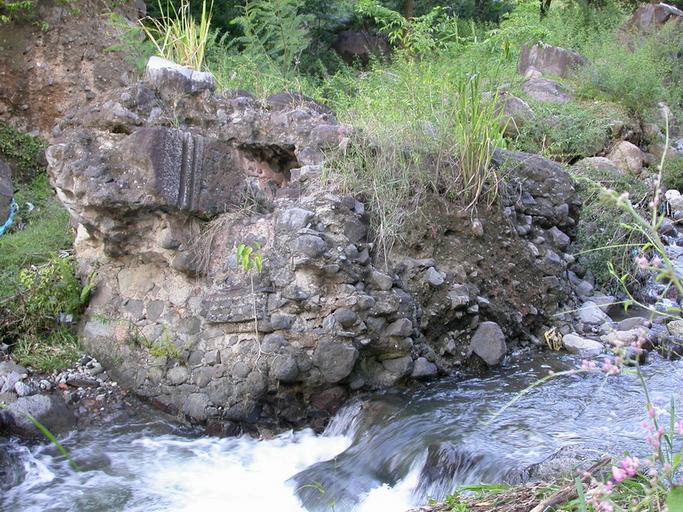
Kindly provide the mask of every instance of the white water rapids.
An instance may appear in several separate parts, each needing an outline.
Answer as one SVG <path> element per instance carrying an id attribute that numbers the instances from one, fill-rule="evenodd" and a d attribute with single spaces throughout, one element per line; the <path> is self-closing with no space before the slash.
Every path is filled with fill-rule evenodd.
<path id="1" fill-rule="evenodd" d="M 485 421 L 521 390 L 549 371 L 561 371 L 581 364 L 576 358 L 546 354 L 518 360 L 484 378 L 448 379 L 421 387 L 368 396 L 343 408 L 321 436 L 309 430 L 286 433 L 271 439 L 200 437 L 152 414 L 148 416 L 120 417 L 108 424 L 74 432 L 62 440 L 82 469 L 75 472 L 50 444 L 26 444 L 15 439 L 0 439 L 0 511 L 46 512 L 270 511 L 285 512 L 399 512 L 425 503 L 430 496 L 441 500 L 459 484 L 513 480 L 564 446 L 578 447 L 598 457 L 605 452 L 642 454 L 646 449 L 641 421 L 645 418 L 642 390 L 635 374 L 606 379 L 599 375 L 562 377 L 532 391 L 490 425 Z M 683 401 L 683 364 L 679 361 L 666 361 L 654 355 L 644 371 L 654 403 L 664 412 L 672 396 L 680 405 Z M 430 449 L 443 443 L 453 447 L 457 463 L 455 472 L 443 472 L 426 458 Z"/>

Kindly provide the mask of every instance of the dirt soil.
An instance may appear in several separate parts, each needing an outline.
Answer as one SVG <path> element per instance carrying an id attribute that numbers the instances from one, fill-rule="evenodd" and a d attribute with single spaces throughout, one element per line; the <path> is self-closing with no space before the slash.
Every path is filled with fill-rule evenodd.
<path id="1" fill-rule="evenodd" d="M 24 131 L 48 137 L 56 121 L 75 106 L 81 106 L 97 97 L 99 93 L 124 85 L 136 76 L 133 66 L 124 62 L 122 53 L 108 50 L 119 41 L 110 22 L 111 13 L 116 12 L 133 23 L 139 14 L 134 1 L 110 2 L 103 0 L 74 0 L 66 4 L 55 0 L 40 0 L 35 10 L 24 18 L 0 25 L 0 120 Z M 115 4 L 122 4 L 117 7 L 110 7 Z"/>

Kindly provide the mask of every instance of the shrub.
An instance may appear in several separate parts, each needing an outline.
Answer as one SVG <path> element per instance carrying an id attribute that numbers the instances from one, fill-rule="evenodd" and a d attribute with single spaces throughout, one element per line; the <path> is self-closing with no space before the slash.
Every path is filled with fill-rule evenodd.
<path id="1" fill-rule="evenodd" d="M 45 372 L 49 372 L 66 368 L 77 362 L 82 353 L 78 340 L 70 328 L 59 327 L 54 330 L 40 337 L 28 335 L 20 336 L 12 352 L 13 358 L 20 364 L 33 367 Z"/>
<path id="2" fill-rule="evenodd" d="M 683 192 L 683 157 L 679 156 L 668 156 L 663 171 L 663 183 L 666 189 L 674 189 Z"/>
<path id="3" fill-rule="evenodd" d="M 129 21 L 117 13 L 113 12 L 109 14 L 109 22 L 116 32 L 117 36 L 118 42 L 105 50 L 108 52 L 120 52 L 124 61 L 134 67 L 141 76 L 144 71 L 149 58 L 156 53 L 156 47 L 145 35 L 143 28 L 139 25 L 130 24 Z"/>
<path id="4" fill-rule="evenodd" d="M 255 59 L 264 58 L 270 61 L 274 67 L 278 68 L 283 76 L 288 76 L 298 68 L 301 55 L 310 45 L 309 25 L 312 20 L 312 16 L 300 13 L 304 4 L 304 0 L 247 0 L 243 8 L 243 14 L 230 22 L 239 26 L 244 34 L 233 42 L 242 45 L 242 53 Z"/>
<path id="5" fill-rule="evenodd" d="M 576 243 L 580 263 L 591 272 L 600 286 L 613 292 L 621 291 L 621 284 L 614 279 L 609 267 L 610 262 L 618 275 L 634 275 L 633 257 L 639 245 L 643 243 L 643 238 L 625 226 L 630 217 L 612 202 L 605 201 L 602 189 L 607 188 L 619 194 L 628 193 L 635 204 L 647 203 L 649 196 L 649 189 L 640 179 L 619 171 L 613 171 L 586 166 L 582 167 L 574 166 L 572 171 L 577 181 L 577 190 L 583 202 L 581 217 L 577 230 Z M 633 279 L 628 284 L 634 286 L 638 283 Z"/>
<path id="6" fill-rule="evenodd" d="M 13 164 L 18 172 L 14 177 L 16 181 L 24 183 L 29 182 L 33 179 L 41 168 L 39 161 L 39 156 L 45 148 L 46 144 L 43 139 L 29 135 L 13 128 L 3 123 L 0 123 L 0 156 Z"/>
<path id="7" fill-rule="evenodd" d="M 664 63 L 653 47 L 652 39 L 634 37 L 630 45 L 624 43 L 617 33 L 613 33 L 609 39 L 591 48 L 587 57 L 591 60 L 591 64 L 584 67 L 577 82 L 579 93 L 588 97 L 605 99 L 624 105 L 630 112 L 645 116 L 658 102 L 667 99 L 667 90 L 663 82 Z"/>
<path id="8" fill-rule="evenodd" d="M 211 36 L 210 27 L 213 4 L 212 0 L 202 0 L 202 8 L 198 25 L 190 12 L 190 5 L 189 0 L 182 0 L 178 8 L 169 3 L 163 8 L 159 0 L 160 18 L 148 17 L 140 23 L 149 40 L 153 43 L 159 55 L 169 60 L 198 71 L 203 69 L 206 50 Z"/>
<path id="9" fill-rule="evenodd" d="M 0 322 L 0 338 L 16 344 L 14 348 L 19 359 L 47 371 L 70 364 L 78 354 L 78 343 L 72 331 L 72 327 L 87 303 L 92 287 L 93 274 L 83 287 L 75 276 L 73 257 L 54 255 L 45 264 L 22 269 L 19 273 L 19 293 L 2 304 L 3 318 Z"/>
<path id="10" fill-rule="evenodd" d="M 357 97 L 350 99 L 339 98 L 343 119 L 358 128 L 358 133 L 345 152 L 335 155 L 325 176 L 347 192 L 362 195 L 372 211 L 373 232 L 381 250 L 387 254 L 401 235 L 405 223 L 413 217 L 426 193 L 436 193 L 464 208 L 472 207 L 481 199 L 491 200 L 495 195 L 495 176 L 488 164 L 494 147 L 502 141 L 500 124 L 494 113 L 494 101 L 482 101 L 482 82 L 478 75 L 465 75 L 462 71 L 443 65 L 441 61 L 418 61 L 406 58 L 396 62 L 390 69 L 377 68 L 358 83 Z"/>
<path id="11" fill-rule="evenodd" d="M 513 143 L 516 148 L 523 151 L 542 154 L 550 158 L 566 162 L 571 162 L 579 158 L 598 154 L 610 143 L 611 129 L 615 122 L 627 122 L 629 116 L 616 106 L 602 103 L 585 103 L 547 104 L 530 102 L 535 114 L 534 121 L 523 126 L 519 135 Z"/>

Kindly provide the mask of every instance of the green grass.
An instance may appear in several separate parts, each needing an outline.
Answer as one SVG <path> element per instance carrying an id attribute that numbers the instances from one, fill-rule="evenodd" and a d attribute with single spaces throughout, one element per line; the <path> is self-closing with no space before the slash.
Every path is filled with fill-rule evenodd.
<path id="1" fill-rule="evenodd" d="M 29 366 L 45 372 L 49 372 L 66 368 L 76 363 L 83 353 L 77 338 L 71 330 L 64 327 L 57 327 L 53 332 L 39 337 L 28 335 L 20 337 L 12 351 L 12 355 L 16 362 L 25 366 Z"/>
<path id="2" fill-rule="evenodd" d="M 30 185 L 20 186 L 14 197 L 21 208 L 15 220 L 14 228 L 7 234 L 0 237 L 0 299 L 13 295 L 17 292 L 19 270 L 28 266 L 42 264 L 48 261 L 51 255 L 61 250 L 71 249 L 73 242 L 73 235 L 69 223 L 69 215 L 54 195 L 44 171 L 35 178 Z M 33 211 L 28 212 L 27 201 L 34 205 Z M 24 229 L 17 229 L 24 223 Z"/>
<path id="3" fill-rule="evenodd" d="M 607 262 L 611 262 L 619 275 L 634 272 L 633 253 L 636 248 L 633 244 L 640 244 L 643 240 L 623 226 L 629 219 L 618 207 L 604 200 L 600 185 L 620 193 L 628 192 L 633 203 L 647 203 L 649 196 L 649 188 L 642 180 L 620 171 L 611 171 L 588 167 L 581 168 L 572 167 L 572 172 L 577 181 L 577 191 L 582 199 L 583 205 L 577 231 L 575 251 L 580 254 L 579 262 L 594 275 L 598 284 L 605 289 L 616 292 L 620 290 L 620 285 L 609 272 Z"/>
<path id="4" fill-rule="evenodd" d="M 619 105 L 600 102 L 571 102 L 564 104 L 545 104 L 528 101 L 535 114 L 535 120 L 523 126 L 518 137 L 511 143 L 518 150 L 539 154 L 558 161 L 571 162 L 577 159 L 598 154 L 606 148 L 612 138 L 612 127 L 618 124 L 626 124 L 630 123 L 628 113 Z"/>

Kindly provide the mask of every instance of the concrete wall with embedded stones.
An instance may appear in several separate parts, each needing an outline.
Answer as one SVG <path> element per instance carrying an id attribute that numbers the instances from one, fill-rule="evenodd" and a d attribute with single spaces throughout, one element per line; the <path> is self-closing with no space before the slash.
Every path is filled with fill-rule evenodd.
<path id="1" fill-rule="evenodd" d="M 56 140 L 47 152 L 51 177 L 63 202 L 79 224 L 76 250 L 82 273 L 98 270 L 97 286 L 81 330 L 86 346 L 124 386 L 166 408 L 199 422 L 261 423 L 277 428 L 303 424 L 321 426 L 349 394 L 357 390 L 391 386 L 407 380 L 430 378 L 473 360 L 495 366 L 506 354 L 510 340 L 525 344 L 543 329 L 548 317 L 567 296 L 563 275 L 570 257 L 565 255 L 579 208 L 572 184 L 562 167 L 536 156 L 499 152 L 496 161 L 509 174 L 499 207 L 479 211 L 476 219 L 447 208 L 413 227 L 388 261 L 376 258 L 367 212 L 361 201 L 326 190 L 319 179 L 325 151 L 347 143 L 349 128 L 337 123 L 332 113 L 308 99 L 283 93 L 263 104 L 243 95 L 215 95 L 211 77 L 194 77 L 169 68 L 162 73 L 149 74 L 147 81 L 109 94 L 97 104 L 71 114 L 55 130 Z M 239 267 L 234 248 L 241 243 L 259 246 L 264 259 L 263 272 L 248 276 Z"/>

